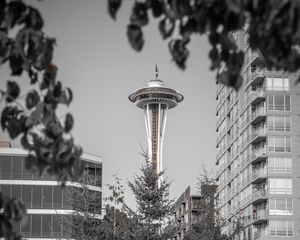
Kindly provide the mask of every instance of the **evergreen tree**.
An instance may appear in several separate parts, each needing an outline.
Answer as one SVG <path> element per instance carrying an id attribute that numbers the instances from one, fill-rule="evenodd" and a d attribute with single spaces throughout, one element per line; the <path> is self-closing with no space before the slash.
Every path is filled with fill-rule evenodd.
<path id="1" fill-rule="evenodd" d="M 146 161 L 146 165 L 141 168 L 141 175 L 135 177 L 133 181 L 128 183 L 130 188 L 135 196 L 137 205 L 135 228 L 133 229 L 132 236 L 134 240 L 159 240 L 168 239 L 173 236 L 173 232 L 170 228 L 167 223 L 168 218 L 171 213 L 171 208 L 174 201 L 169 199 L 169 190 L 170 184 L 167 180 L 163 180 L 158 188 L 158 178 L 165 172 L 161 172 L 158 176 L 154 174 L 154 165 Z"/>

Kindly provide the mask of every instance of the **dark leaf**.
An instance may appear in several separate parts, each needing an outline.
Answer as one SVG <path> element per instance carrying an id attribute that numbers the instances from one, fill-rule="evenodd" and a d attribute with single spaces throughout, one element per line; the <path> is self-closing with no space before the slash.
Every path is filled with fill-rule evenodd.
<path id="1" fill-rule="evenodd" d="M 173 58 L 174 61 L 176 62 L 177 66 L 183 70 L 184 70 L 186 66 L 185 65 L 186 60 L 189 54 L 189 53 L 185 46 L 186 41 L 179 39 L 175 39 L 169 42 L 169 49 Z"/>
<path id="2" fill-rule="evenodd" d="M 191 34 L 196 32 L 197 30 L 197 22 L 195 18 L 189 18 L 186 23 L 181 25 L 180 28 L 180 34 L 184 37 L 189 37 Z"/>
<path id="3" fill-rule="evenodd" d="M 147 8 L 145 3 L 138 2 L 134 2 L 136 3 L 134 4 L 130 18 L 131 24 L 133 24 L 139 26 L 143 26 L 147 24 L 148 24 L 149 21 L 147 12 Z"/>
<path id="4" fill-rule="evenodd" d="M 42 44 L 42 48 L 40 52 L 38 54 L 35 60 L 34 65 L 36 69 L 40 71 L 43 70 L 51 63 L 53 55 L 54 46 L 56 41 L 55 40 L 55 39 L 50 38 L 46 38 L 45 42 Z"/>
<path id="5" fill-rule="evenodd" d="M 30 80 L 30 84 L 35 84 L 38 80 L 38 76 L 37 72 L 36 72 L 30 68 L 28 72 L 28 73 Z"/>
<path id="6" fill-rule="evenodd" d="M 8 124 L 7 129 L 7 130 L 9 134 L 10 138 L 14 139 L 15 138 L 21 133 L 22 126 L 21 122 L 17 119 L 11 119 Z"/>
<path id="7" fill-rule="evenodd" d="M 183 0 L 175 0 L 174 2 L 173 0 L 173 5 L 176 9 L 178 14 L 180 17 L 187 16 L 191 15 L 193 12 L 192 10 L 191 1 Z"/>
<path id="8" fill-rule="evenodd" d="M 11 75 L 21 75 L 23 71 L 23 67 L 24 61 L 21 55 L 17 53 L 15 53 L 15 52 L 11 54 L 9 60 L 10 67 L 12 71 Z"/>
<path id="9" fill-rule="evenodd" d="M 240 14 L 241 12 L 241 2 L 243 1 L 237 0 L 226 0 L 226 4 L 229 9 L 233 12 L 237 14 Z"/>
<path id="10" fill-rule="evenodd" d="M 58 101 L 63 104 L 65 104 L 69 105 L 73 99 L 73 94 L 70 88 L 66 88 L 61 94 Z"/>
<path id="11" fill-rule="evenodd" d="M 46 129 L 46 133 L 48 137 L 55 139 L 63 134 L 63 129 L 61 125 L 58 121 L 51 121 L 47 124 Z"/>
<path id="12" fill-rule="evenodd" d="M 40 86 L 40 89 L 43 90 L 47 88 L 51 91 L 55 90 L 54 89 L 54 85 L 56 78 L 57 72 L 57 68 L 56 66 L 52 64 L 48 64 L 44 72 L 43 79 L 43 80 Z"/>
<path id="13" fill-rule="evenodd" d="M 13 101 L 19 96 L 20 92 L 20 88 L 18 84 L 16 82 L 12 81 L 7 81 L 7 88 L 6 95 L 7 93 L 6 100 L 7 102 L 11 102 Z"/>
<path id="14" fill-rule="evenodd" d="M 65 125 L 64 129 L 66 133 L 69 133 L 71 130 L 73 126 L 74 122 L 73 116 L 69 113 L 66 115 L 65 122 L 64 126 Z"/>
<path id="15" fill-rule="evenodd" d="M 173 19 L 165 18 L 163 19 L 159 22 L 159 30 L 163 39 L 166 39 L 172 35 L 175 25 L 175 23 Z"/>
<path id="16" fill-rule="evenodd" d="M 129 24 L 127 28 L 127 34 L 129 41 L 130 44 L 133 49 L 137 51 L 141 51 L 143 47 L 144 43 L 143 33 L 142 32 L 141 27 L 138 26 L 133 24 Z"/>
<path id="17" fill-rule="evenodd" d="M 14 1 L 9 2 L 7 5 L 7 10 L 6 12 L 4 22 L 5 20 L 5 25 L 9 28 L 13 28 L 15 24 L 19 21 L 22 15 L 26 10 L 26 5 L 21 1 L 14 0 Z"/>
<path id="18" fill-rule="evenodd" d="M 44 22 L 40 13 L 38 10 L 31 7 L 29 7 L 29 12 L 25 18 L 23 20 L 27 28 L 33 28 L 35 30 L 41 30 L 43 28 Z"/>
<path id="19" fill-rule="evenodd" d="M 111 17 L 115 20 L 116 18 L 116 14 L 120 7 L 122 2 L 122 0 L 108 0 L 108 11 Z"/>
<path id="20" fill-rule="evenodd" d="M 40 100 L 40 98 L 38 92 L 36 90 L 32 90 L 27 94 L 26 99 L 26 107 L 29 109 L 33 108 Z"/>
<path id="21" fill-rule="evenodd" d="M 152 0 L 151 3 L 151 5 L 152 13 L 154 17 L 158 17 L 162 15 L 163 11 L 163 4 L 161 0 Z"/>

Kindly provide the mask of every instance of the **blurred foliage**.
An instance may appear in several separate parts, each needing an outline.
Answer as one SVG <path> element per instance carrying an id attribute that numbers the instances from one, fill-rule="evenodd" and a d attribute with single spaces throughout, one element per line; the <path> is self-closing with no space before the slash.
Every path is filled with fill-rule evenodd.
<path id="1" fill-rule="evenodd" d="M 168 39 L 169 43 L 168 46 L 173 60 L 180 69 L 185 69 L 189 53 L 187 48 L 192 34 L 207 34 L 211 47 L 209 54 L 211 62 L 210 70 L 217 70 L 217 81 L 238 89 L 242 82 L 241 72 L 244 60 L 244 52 L 238 49 L 231 34 L 240 30 L 246 30 L 249 35 L 249 45 L 252 50 L 259 52 L 268 68 L 281 69 L 292 72 L 300 71 L 300 2 L 292 0 L 226 0 L 222 1 L 216 0 L 141 0 L 137 1 L 133 1 L 133 5 L 127 32 L 130 44 L 135 51 L 141 51 L 144 45 L 144 41 L 142 28 L 149 23 L 149 13 L 155 18 L 159 18 L 159 24 L 158 28 L 163 39 Z M 120 7 L 122 0 L 108 0 L 108 12 L 116 20 L 116 14 Z M 248 26 L 247 31 L 244 26 Z"/>
<path id="2" fill-rule="evenodd" d="M 2 66 L 7 63 L 11 71 L 12 76 L 28 76 L 31 90 L 24 94 L 18 83 L 8 79 L 5 89 L 0 89 L 0 101 L 3 105 L 1 115 L 1 126 L 3 131 L 7 131 L 11 139 L 21 138 L 21 144 L 28 152 L 26 159 L 26 167 L 41 174 L 45 172 L 55 176 L 63 183 L 80 175 L 82 168 L 77 163 L 83 150 L 75 145 L 71 132 L 74 121 L 72 115 L 68 113 L 64 118 L 57 117 L 57 108 L 61 105 L 69 105 L 73 98 L 71 89 L 64 87 L 57 77 L 57 67 L 52 62 L 53 53 L 56 40 L 47 36 L 43 31 L 44 21 L 39 11 L 20 0 L 0 0 L 0 62 Z M 0 195 L 0 202 L 4 211 L 0 213 L 0 237 L 13 238 L 12 225 L 12 220 L 19 220 L 25 212 L 24 205 L 19 201 Z"/>

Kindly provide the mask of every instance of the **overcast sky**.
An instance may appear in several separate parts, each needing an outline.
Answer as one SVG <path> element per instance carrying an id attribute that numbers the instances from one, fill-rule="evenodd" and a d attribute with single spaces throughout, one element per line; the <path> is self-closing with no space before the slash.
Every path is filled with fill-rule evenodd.
<path id="1" fill-rule="evenodd" d="M 126 35 L 126 26 L 128 22 L 131 6 L 134 1 L 123 1 L 123 5 L 117 16 L 117 21 L 113 21 L 107 14 L 107 0 L 46 0 L 42 1 L 28 0 L 40 10 L 45 21 L 45 31 L 48 35 L 57 38 L 54 61 L 59 67 L 58 78 L 67 86 L 71 87 L 74 93 L 74 100 L 68 110 L 72 113 L 75 119 L 75 126 L 73 133 L 76 142 L 83 147 L 85 152 L 103 156 L 103 185 L 112 182 L 112 174 L 117 170 L 124 182 L 133 179 L 134 174 L 138 173 L 143 160 L 139 154 L 141 145 L 146 147 L 146 135 L 142 111 L 129 102 L 128 95 L 145 84 L 154 77 L 154 65 L 158 62 L 159 72 L 159 78 L 163 80 L 167 86 L 175 89 L 184 95 L 185 99 L 178 107 L 169 111 L 165 134 L 163 154 L 163 165 L 169 180 L 172 180 L 171 191 L 171 197 L 179 197 L 189 184 L 195 193 L 196 179 L 201 171 L 201 161 L 210 170 L 213 166 L 216 154 L 215 109 L 216 105 L 215 98 L 216 94 L 215 73 L 209 71 L 209 61 L 208 57 L 209 45 L 206 37 L 195 36 L 189 45 L 190 55 L 185 72 L 180 70 L 171 62 L 171 57 L 167 48 L 167 42 L 163 41 L 158 31 L 156 20 L 151 19 L 151 24 L 144 28 L 145 44 L 142 53 L 137 53 L 130 48 Z M 0 67 L 1 87 L 9 75 L 8 66 L 4 65 Z M 126 199 L 130 206 L 134 206 L 133 198 L 127 187 L 127 194 Z M 25 76 L 22 80 L 21 86 L 29 81 Z"/>

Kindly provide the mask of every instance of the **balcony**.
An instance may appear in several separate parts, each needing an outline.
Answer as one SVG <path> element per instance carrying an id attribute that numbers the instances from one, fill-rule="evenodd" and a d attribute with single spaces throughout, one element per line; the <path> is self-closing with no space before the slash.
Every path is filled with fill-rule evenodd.
<path id="1" fill-rule="evenodd" d="M 263 161 L 265 161 L 267 157 L 266 152 L 266 148 L 262 148 L 258 150 L 254 152 L 253 151 L 252 158 L 252 162 L 253 164 Z"/>
<path id="2" fill-rule="evenodd" d="M 265 100 L 266 98 L 266 94 L 265 90 L 261 88 L 251 92 L 250 94 L 251 98 L 250 101 L 251 105 L 256 105 Z"/>
<path id="3" fill-rule="evenodd" d="M 251 84 L 256 85 L 258 85 L 262 83 L 266 75 L 266 73 L 264 69 L 258 69 L 254 70 L 251 74 Z"/>
<path id="4" fill-rule="evenodd" d="M 251 124 L 254 125 L 265 120 L 266 118 L 266 111 L 265 107 L 261 107 L 263 108 L 258 108 L 252 113 L 251 120 Z"/>
<path id="5" fill-rule="evenodd" d="M 268 197 L 267 192 L 265 189 L 261 189 L 256 191 L 252 194 L 252 198 L 253 204 L 257 204 L 262 202 L 267 201 Z"/>
<path id="6" fill-rule="evenodd" d="M 268 215 L 267 211 L 258 211 L 258 212 L 253 214 L 253 224 L 256 225 L 266 223 L 268 220 Z"/>
<path id="7" fill-rule="evenodd" d="M 257 65 L 263 62 L 262 56 L 261 58 L 260 55 L 256 52 L 252 52 L 252 54 L 251 54 L 249 63 L 252 65 Z"/>
<path id="8" fill-rule="evenodd" d="M 255 130 L 253 134 L 252 133 L 251 144 L 258 144 L 266 140 L 266 136 L 267 138 L 266 133 L 267 133 L 266 128 L 260 128 L 256 130 Z"/>
<path id="9" fill-rule="evenodd" d="M 258 184 L 266 180 L 268 175 L 267 168 L 266 167 L 253 172 L 252 177 L 252 183 L 254 184 Z"/>

